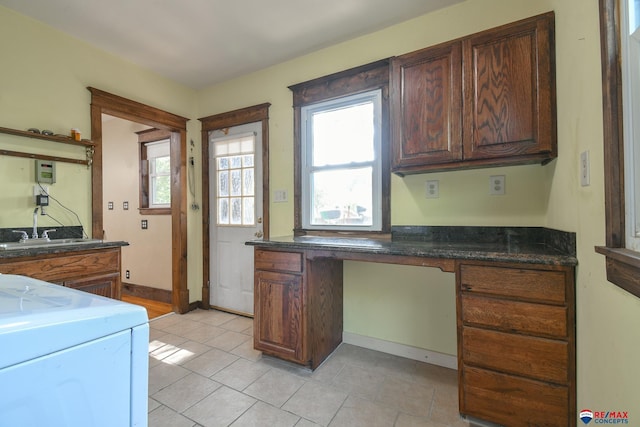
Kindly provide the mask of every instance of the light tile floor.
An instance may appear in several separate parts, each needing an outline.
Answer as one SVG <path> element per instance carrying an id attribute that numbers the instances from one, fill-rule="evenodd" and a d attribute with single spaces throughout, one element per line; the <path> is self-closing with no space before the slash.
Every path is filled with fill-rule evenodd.
<path id="1" fill-rule="evenodd" d="M 343 344 L 317 369 L 313 371 L 266 356 L 253 349 L 253 319 L 216 311 L 197 310 L 184 315 L 171 314 L 150 321 L 149 427 L 216 427 L 220 426 L 301 427 L 319 426 L 340 427 L 426 427 L 469 426 L 459 416 L 457 410 L 457 375 L 455 371 L 350 345 Z"/>

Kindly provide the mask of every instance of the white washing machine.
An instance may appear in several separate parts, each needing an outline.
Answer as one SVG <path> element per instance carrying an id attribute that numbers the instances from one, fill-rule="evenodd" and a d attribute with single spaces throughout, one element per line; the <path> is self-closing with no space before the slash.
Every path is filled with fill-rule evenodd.
<path id="1" fill-rule="evenodd" d="M 149 328 L 146 310 L 141 307 L 21 276 L 0 274 L 0 427 L 104 427 L 147 426 L 148 372 L 148 346 Z"/>

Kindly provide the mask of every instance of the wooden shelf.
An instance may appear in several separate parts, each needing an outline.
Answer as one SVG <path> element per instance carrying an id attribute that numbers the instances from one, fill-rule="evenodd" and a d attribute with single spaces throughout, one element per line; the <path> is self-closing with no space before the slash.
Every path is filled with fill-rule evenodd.
<path id="1" fill-rule="evenodd" d="M 0 133 L 29 138 L 84 147 L 86 154 L 86 160 L 75 159 L 62 157 L 52 156 L 14 151 L 0 149 L 0 155 L 4 155 L 36 159 L 57 161 L 78 164 L 91 165 L 93 156 L 94 148 L 96 144 L 92 141 L 85 139 L 78 141 L 68 136 L 50 135 L 45 135 L 28 131 L 25 131 L 2 127 L 0 127 Z"/>

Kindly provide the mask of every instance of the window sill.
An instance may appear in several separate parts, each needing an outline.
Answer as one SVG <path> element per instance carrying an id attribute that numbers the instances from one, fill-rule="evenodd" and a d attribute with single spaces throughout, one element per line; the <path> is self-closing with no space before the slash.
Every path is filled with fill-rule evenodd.
<path id="1" fill-rule="evenodd" d="M 625 248 L 612 248 L 601 246 L 596 246 L 595 251 L 606 256 L 606 260 L 607 280 L 636 296 L 640 298 L 640 252 L 636 252 Z"/>
<path id="2" fill-rule="evenodd" d="M 142 215 L 171 215 L 171 208 L 140 208 L 138 212 Z"/>

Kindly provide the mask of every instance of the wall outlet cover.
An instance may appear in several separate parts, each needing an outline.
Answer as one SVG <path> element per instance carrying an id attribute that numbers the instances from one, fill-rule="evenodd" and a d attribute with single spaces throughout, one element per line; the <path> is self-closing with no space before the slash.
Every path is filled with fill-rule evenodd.
<path id="1" fill-rule="evenodd" d="M 439 198 L 439 181 L 437 180 L 428 180 L 425 184 L 425 197 L 428 198 Z"/>
<path id="2" fill-rule="evenodd" d="M 490 177 L 490 188 L 489 195 L 502 195 L 506 194 L 506 175 L 495 175 Z"/>

